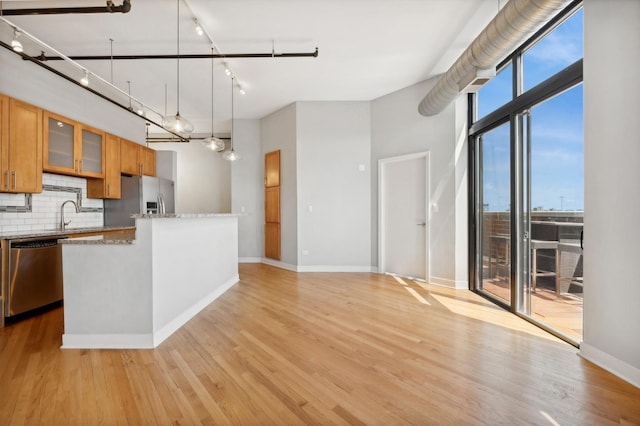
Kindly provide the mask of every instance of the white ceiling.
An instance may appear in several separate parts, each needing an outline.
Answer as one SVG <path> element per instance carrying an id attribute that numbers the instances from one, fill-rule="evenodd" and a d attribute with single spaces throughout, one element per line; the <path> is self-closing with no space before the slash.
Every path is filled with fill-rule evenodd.
<path id="1" fill-rule="evenodd" d="M 235 118 L 252 119 L 261 118 L 294 101 L 326 101 L 345 100 L 368 101 L 419 82 L 445 71 L 498 11 L 501 0 L 188 0 L 180 2 L 180 53 L 212 53 L 207 38 L 195 34 L 194 14 L 222 53 L 271 53 L 310 52 L 319 49 L 318 58 L 229 59 L 227 62 L 246 94 L 235 93 Z M 130 13 L 21 16 L 6 16 L 8 20 L 57 50 L 67 55 L 109 55 L 112 45 L 114 55 L 177 54 L 177 0 L 132 0 Z M 127 92 L 129 80 L 131 95 L 161 113 L 176 114 L 177 60 L 92 61 L 80 62 L 89 70 Z M 207 134 L 211 128 L 211 61 L 206 59 L 181 59 L 180 64 L 180 113 L 194 123 L 197 133 Z M 231 113 L 231 80 L 225 74 L 221 61 L 217 59 L 214 74 L 214 108 L 216 133 L 228 132 Z M 3 9 L 46 7 L 68 7 L 105 6 L 105 1 L 29 1 L 3 1 Z M 35 56 L 39 53 L 36 48 L 25 43 L 25 51 Z M 3 31 L 2 40 L 9 44 L 11 36 Z M 122 0 L 113 0 L 116 5 L 122 4 Z"/>

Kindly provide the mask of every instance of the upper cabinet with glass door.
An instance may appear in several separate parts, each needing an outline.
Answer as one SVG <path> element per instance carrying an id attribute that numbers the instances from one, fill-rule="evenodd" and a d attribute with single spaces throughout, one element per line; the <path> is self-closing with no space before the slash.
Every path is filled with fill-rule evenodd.
<path id="1" fill-rule="evenodd" d="M 103 132 L 61 116 L 45 111 L 44 118 L 44 134 L 43 169 L 48 172 L 81 176 L 103 178 L 104 174 L 104 162 L 105 136 Z"/>

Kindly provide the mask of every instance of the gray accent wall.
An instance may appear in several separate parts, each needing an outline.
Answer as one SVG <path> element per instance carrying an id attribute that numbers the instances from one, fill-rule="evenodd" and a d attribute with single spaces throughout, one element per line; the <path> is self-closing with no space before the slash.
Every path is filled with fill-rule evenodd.
<path id="1" fill-rule="evenodd" d="M 370 271 L 371 224 L 370 157 L 371 126 L 369 102 L 297 102 L 297 186 L 298 224 L 298 270 Z"/>
<path id="2" fill-rule="evenodd" d="M 298 250 L 297 241 L 298 237 L 297 210 L 297 148 L 296 144 L 297 132 L 297 111 L 296 104 L 291 104 L 261 119 L 262 159 L 264 154 L 271 151 L 280 150 L 281 184 L 281 262 L 284 266 L 294 269 L 297 264 L 297 254 Z M 262 183 L 261 188 L 265 188 Z"/>
<path id="3" fill-rule="evenodd" d="M 371 144 L 371 190 L 372 234 L 371 259 L 372 265 L 378 265 L 378 160 L 426 151 L 430 152 L 430 196 L 431 200 L 430 223 L 430 264 L 431 282 L 458 288 L 468 288 L 467 243 L 467 165 L 467 149 L 466 96 L 461 96 L 438 115 L 426 118 L 418 113 L 417 106 L 427 92 L 435 84 L 436 78 L 403 89 L 372 101 L 371 110 L 372 139 Z"/>
<path id="4" fill-rule="evenodd" d="M 261 125 L 260 120 L 235 120 L 234 127 L 234 149 L 241 155 L 241 159 L 231 164 L 231 211 L 235 213 L 244 214 L 238 218 L 239 246 L 239 255 L 240 261 L 252 261 L 259 262 L 263 256 L 264 236 L 264 158 L 262 154 L 261 135 Z"/>

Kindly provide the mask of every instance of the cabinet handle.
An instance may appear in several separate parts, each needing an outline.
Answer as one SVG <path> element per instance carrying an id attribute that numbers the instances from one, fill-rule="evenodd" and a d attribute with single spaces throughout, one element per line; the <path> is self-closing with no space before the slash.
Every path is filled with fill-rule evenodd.
<path id="1" fill-rule="evenodd" d="M 76 160 L 78 159 L 74 160 L 74 171 L 77 173 L 79 171 L 78 164 L 78 160 Z"/>
<path id="2" fill-rule="evenodd" d="M 16 189 L 17 187 L 17 173 L 15 170 L 12 172 L 13 180 L 13 189 Z"/>
<path id="3" fill-rule="evenodd" d="M 110 184 L 111 183 L 107 184 L 107 196 L 110 196 Z"/>
<path id="4" fill-rule="evenodd" d="M 139 165 L 139 171 L 140 175 L 143 175 L 144 174 L 143 169 L 143 165 L 141 162 Z"/>
<path id="5" fill-rule="evenodd" d="M 82 172 L 82 165 L 83 161 L 82 160 L 78 160 L 78 171 L 81 172 Z"/>

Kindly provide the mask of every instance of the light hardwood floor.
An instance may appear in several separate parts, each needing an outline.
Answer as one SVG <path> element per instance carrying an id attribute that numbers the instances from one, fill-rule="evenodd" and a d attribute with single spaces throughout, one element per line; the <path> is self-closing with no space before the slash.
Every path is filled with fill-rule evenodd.
<path id="1" fill-rule="evenodd" d="M 569 425 L 640 424 L 640 390 L 578 357 L 576 349 L 467 291 L 456 291 L 375 274 L 361 273 L 312 273 L 298 274 L 259 264 L 243 264 L 240 268 L 241 281 L 154 350 L 59 350 L 63 328 L 62 307 L 0 329 L 0 425 L 189 424 L 289 425 L 300 424 L 446 424 Z"/>
<path id="2" fill-rule="evenodd" d="M 531 315 L 534 319 L 547 325 L 555 329 L 576 342 L 582 341 L 583 333 L 583 297 L 582 293 L 564 293 L 557 295 L 553 289 L 540 287 L 536 291 L 531 293 Z M 485 280 L 483 288 L 489 293 L 504 301 L 510 300 L 510 292 L 508 283 L 504 281 L 498 282 L 491 280 Z"/>

